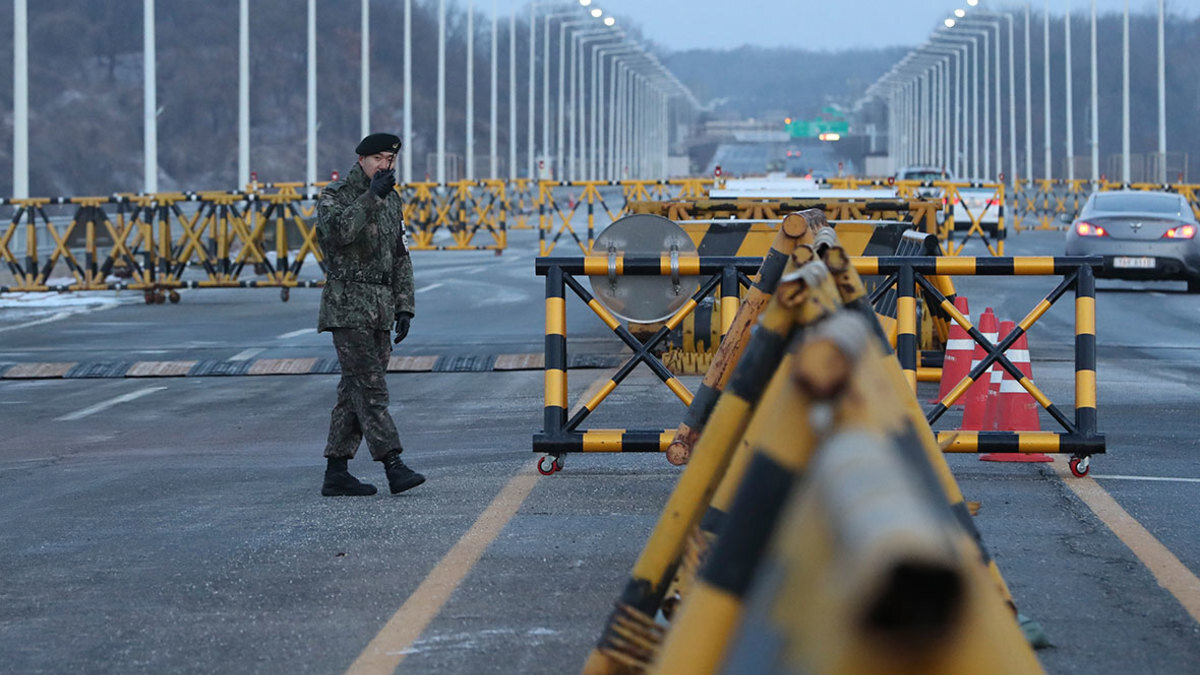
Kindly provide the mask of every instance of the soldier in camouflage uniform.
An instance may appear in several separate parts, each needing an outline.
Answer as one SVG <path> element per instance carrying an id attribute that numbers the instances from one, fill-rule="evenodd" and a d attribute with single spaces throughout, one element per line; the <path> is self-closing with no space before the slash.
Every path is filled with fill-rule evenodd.
<path id="1" fill-rule="evenodd" d="M 359 159 L 344 180 L 332 182 L 321 192 L 318 209 L 317 238 L 325 257 L 326 275 L 318 318 L 318 331 L 331 331 L 342 372 L 325 451 L 327 465 L 322 491 L 324 496 L 375 495 L 376 487 L 359 481 L 348 472 L 347 465 L 364 437 L 373 460 L 383 462 L 391 493 L 398 493 L 423 483 L 425 477 L 406 466 L 399 456 L 403 449 L 389 409 L 389 394 L 385 377 L 392 347 L 390 328 L 395 327 L 397 344 L 406 337 L 414 311 L 414 281 L 402 216 L 402 200 L 395 188 L 394 163 L 401 141 L 393 134 L 377 133 L 366 136 L 355 149 Z"/>

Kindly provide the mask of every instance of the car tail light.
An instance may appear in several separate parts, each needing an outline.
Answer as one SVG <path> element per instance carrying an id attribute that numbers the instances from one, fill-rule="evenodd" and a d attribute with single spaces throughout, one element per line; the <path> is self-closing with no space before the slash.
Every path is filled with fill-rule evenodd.
<path id="1" fill-rule="evenodd" d="M 1000 204 L 1000 200 L 995 198 L 992 198 L 987 201 L 988 206 L 997 206 Z"/>
<path id="2" fill-rule="evenodd" d="M 1170 229 L 1166 231 L 1163 237 L 1169 239 L 1191 239 L 1195 237 L 1197 230 L 1196 226 L 1192 224 L 1185 224 Z"/>
<path id="3" fill-rule="evenodd" d="M 1079 221 L 1075 226 L 1076 232 L 1079 236 L 1090 237 L 1101 237 L 1108 236 L 1107 231 L 1101 226 L 1092 224 L 1086 221 Z"/>

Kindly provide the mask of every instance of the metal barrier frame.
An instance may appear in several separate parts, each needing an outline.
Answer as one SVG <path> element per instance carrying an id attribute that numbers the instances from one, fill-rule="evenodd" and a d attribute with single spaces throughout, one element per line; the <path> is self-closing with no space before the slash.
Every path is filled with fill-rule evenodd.
<path id="1" fill-rule="evenodd" d="M 917 343 L 915 332 L 917 286 L 940 303 L 940 307 L 988 352 L 952 390 L 925 413 L 931 426 L 995 363 L 1000 365 L 1045 409 L 1066 432 L 938 431 L 938 439 L 949 453 L 1071 453 L 1073 470 L 1077 461 L 1081 472 L 1087 473 L 1087 457 L 1106 452 L 1106 437 L 1097 431 L 1096 388 L 1095 283 L 1093 267 L 1103 264 L 1100 257 L 957 258 L 935 257 L 902 257 L 854 258 L 855 265 L 861 274 L 889 275 L 872 295 L 872 299 L 895 285 L 898 294 L 899 332 L 895 351 L 910 386 L 916 391 Z M 1003 276 L 1020 275 L 1063 276 L 1062 281 L 1033 308 L 1004 339 L 993 345 L 926 277 L 933 275 L 964 275 Z M 1074 421 L 1070 419 L 1003 354 L 1057 301 L 1070 289 L 1075 291 L 1075 382 Z"/>
<path id="2" fill-rule="evenodd" d="M 695 255 L 628 257 L 610 257 L 605 254 L 579 257 L 539 257 L 536 261 L 536 274 L 546 278 L 545 378 L 544 428 L 533 436 L 533 452 L 553 456 L 556 467 L 561 468 L 563 455 L 570 452 L 663 452 L 674 438 L 675 428 L 658 430 L 598 429 L 580 431 L 579 427 L 604 399 L 641 363 L 645 363 L 687 406 L 694 397 L 652 351 L 698 304 L 700 300 L 719 289 L 722 299 L 739 297 L 741 285 L 750 286 L 749 275 L 756 274 L 762 263 L 759 257 L 700 257 Z M 675 312 L 653 336 L 643 342 L 636 337 L 584 287 L 574 275 L 606 275 L 611 272 L 618 275 L 708 276 L 687 302 Z M 569 419 L 565 289 L 569 287 L 633 353 L 618 369 L 607 384 Z M 550 474 L 554 468 L 544 469 L 539 462 L 539 470 Z"/>

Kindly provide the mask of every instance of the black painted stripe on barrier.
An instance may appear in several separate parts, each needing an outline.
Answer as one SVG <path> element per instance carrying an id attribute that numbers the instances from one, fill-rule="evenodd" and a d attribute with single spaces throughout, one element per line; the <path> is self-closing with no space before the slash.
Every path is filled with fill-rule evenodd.
<path id="1" fill-rule="evenodd" d="M 721 394 L 719 390 L 709 385 L 702 383 L 693 398 L 692 404 L 688 408 L 684 417 L 683 423 L 692 429 L 701 429 L 709 418 Z"/>
<path id="2" fill-rule="evenodd" d="M 698 526 L 702 532 L 710 534 L 719 534 L 724 527 L 728 519 L 726 512 L 710 505 L 706 510 L 702 517 Z"/>
<path id="3" fill-rule="evenodd" d="M 753 287 L 758 289 L 768 296 L 773 295 L 776 290 L 784 269 L 790 257 L 772 248 L 768 252 L 763 261 L 760 268 L 761 272 L 758 280 L 754 282 Z"/>
<path id="4" fill-rule="evenodd" d="M 940 480 L 926 453 L 926 449 L 916 428 L 912 421 L 906 418 L 900 432 L 894 435 L 893 441 L 899 456 L 917 477 L 924 492 L 939 505 L 951 503 L 949 497 L 943 488 Z M 939 509 L 934 510 L 941 513 Z"/>
<path id="5" fill-rule="evenodd" d="M 755 327 L 750 340 L 731 376 L 726 391 L 752 404 L 758 400 L 781 360 L 787 345 L 786 337 L 761 328 L 761 325 Z"/>
<path id="6" fill-rule="evenodd" d="M 762 262 L 762 257 L 741 257 L 727 256 L 703 258 L 692 256 L 680 256 L 681 263 L 690 261 L 698 265 L 697 271 L 699 275 L 719 274 L 726 266 L 733 266 L 741 273 L 756 274 Z M 550 269 L 559 268 L 564 274 L 579 275 L 586 275 L 585 265 L 587 261 L 603 261 L 603 269 L 607 270 L 608 256 L 593 255 L 587 257 L 543 256 L 535 259 L 535 270 L 538 275 L 548 275 Z M 615 260 L 623 275 L 661 276 L 665 260 L 669 266 L 669 257 L 659 256 L 622 257 L 618 256 Z"/>
<path id="7" fill-rule="evenodd" d="M 977 527 L 965 501 L 961 501 L 950 506 L 951 513 L 957 522 L 969 535 L 974 540 L 981 555 L 981 560 L 985 566 L 990 564 L 992 560 L 990 553 L 984 543 L 980 532 Z"/>
<path id="8" fill-rule="evenodd" d="M 700 578 L 737 598 L 742 598 L 753 580 L 754 573 L 770 539 L 796 477 L 793 473 L 766 454 L 757 452 L 751 460 L 729 511 L 727 524 L 700 571 Z"/>
<path id="9" fill-rule="evenodd" d="M 701 257 L 716 256 L 730 256 L 735 255 L 745 237 L 750 231 L 752 227 L 752 223 L 741 221 L 714 223 L 707 228 L 697 248 L 698 253 Z"/>
<path id="10" fill-rule="evenodd" d="M 117 362 L 106 362 L 78 363 L 65 374 L 62 378 L 103 378 L 124 377 L 127 371 L 136 363 L 132 361 L 119 361 Z"/>
<path id="11" fill-rule="evenodd" d="M 566 341 L 566 336 L 559 334 L 547 334 L 545 337 L 545 368 L 552 369 L 565 370 L 567 366 Z"/>
<path id="12" fill-rule="evenodd" d="M 1075 339 L 1075 362 L 1078 364 L 1094 364 L 1096 357 L 1096 336 L 1093 334 L 1076 334 Z M 1094 370 L 1086 367 L 1080 370 Z"/>

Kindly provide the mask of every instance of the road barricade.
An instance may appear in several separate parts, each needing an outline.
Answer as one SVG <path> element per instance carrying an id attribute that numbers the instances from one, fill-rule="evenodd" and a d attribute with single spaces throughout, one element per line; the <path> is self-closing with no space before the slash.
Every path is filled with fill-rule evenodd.
<path id="1" fill-rule="evenodd" d="M 1037 672 L 1037 663 L 1020 632 L 1005 585 L 970 521 L 966 506 L 920 408 L 865 300 L 866 293 L 847 255 L 825 229 L 810 245 L 799 245 L 713 412 L 586 665 L 585 673 L 757 671 L 774 668 L 872 673 L 882 663 L 895 672 Z M 769 660 L 746 663 L 741 644 L 766 635 L 770 644 L 750 648 Z M 768 606 L 789 589 L 787 611 L 773 612 Z M 790 665 L 778 659 L 785 638 Z M 670 623 L 655 618 L 661 610 Z"/>

